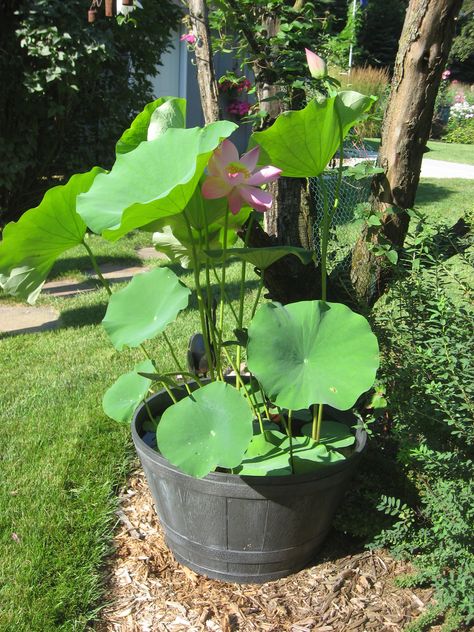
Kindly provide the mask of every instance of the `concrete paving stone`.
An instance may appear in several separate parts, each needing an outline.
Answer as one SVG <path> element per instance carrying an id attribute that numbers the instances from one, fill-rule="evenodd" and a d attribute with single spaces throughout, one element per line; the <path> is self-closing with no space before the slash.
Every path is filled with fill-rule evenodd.
<path id="1" fill-rule="evenodd" d="M 163 253 L 159 252 L 153 247 L 144 247 L 137 250 L 137 254 L 142 260 L 159 259 L 169 259 Z"/>
<path id="2" fill-rule="evenodd" d="M 121 282 L 129 280 L 135 275 L 149 271 L 149 267 L 137 266 L 125 267 L 112 263 L 110 264 L 105 264 L 101 266 L 101 272 L 106 279 L 115 282 Z M 85 273 L 92 278 L 97 279 L 96 271 L 90 271 Z"/>
<path id="3" fill-rule="evenodd" d="M 8 306 L 0 306 L 0 333 L 13 333 L 17 334 L 24 333 L 32 333 L 56 329 L 60 326 L 59 313 L 55 310 L 49 307 L 37 307 L 29 306 L 12 305 Z"/>
<path id="4" fill-rule="evenodd" d="M 93 291 L 97 289 L 97 285 L 95 281 L 78 281 L 74 279 L 63 279 L 56 281 L 52 281 L 45 283 L 42 289 L 42 293 L 52 296 L 65 298 L 78 295 L 78 294 Z"/>

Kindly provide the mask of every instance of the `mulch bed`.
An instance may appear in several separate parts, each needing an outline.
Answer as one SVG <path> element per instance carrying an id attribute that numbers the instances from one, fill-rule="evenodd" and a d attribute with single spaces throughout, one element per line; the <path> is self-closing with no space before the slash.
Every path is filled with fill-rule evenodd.
<path id="1" fill-rule="evenodd" d="M 398 588 L 393 581 L 396 576 L 410 571 L 408 565 L 393 560 L 386 552 L 372 552 L 356 549 L 342 536 L 333 535 L 319 557 L 321 562 L 290 577 L 260 585 L 243 585 L 223 583 L 202 577 L 175 562 L 164 541 L 145 479 L 140 470 L 133 474 L 121 496 L 118 513 L 119 527 L 115 539 L 115 552 L 109 562 L 106 604 L 95 627 L 98 632 L 179 632 L 184 631 L 239 632 L 363 632 L 400 631 L 424 611 L 431 596 L 431 591 Z"/>

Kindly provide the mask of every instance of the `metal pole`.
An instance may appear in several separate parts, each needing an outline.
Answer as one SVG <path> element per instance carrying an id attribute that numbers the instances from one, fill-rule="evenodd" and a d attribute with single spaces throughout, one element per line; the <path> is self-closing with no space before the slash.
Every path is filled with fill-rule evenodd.
<path id="1" fill-rule="evenodd" d="M 355 38 L 356 32 L 355 24 L 356 6 L 356 0 L 353 0 L 353 9 L 352 13 L 353 25 L 353 29 L 352 36 L 349 53 L 348 68 L 348 74 L 350 75 L 352 65 L 353 51 L 353 46 Z"/>

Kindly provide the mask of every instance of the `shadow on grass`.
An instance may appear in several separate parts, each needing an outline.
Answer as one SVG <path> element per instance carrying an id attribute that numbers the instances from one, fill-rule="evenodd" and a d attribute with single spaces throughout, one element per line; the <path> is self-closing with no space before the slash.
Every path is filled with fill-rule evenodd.
<path id="1" fill-rule="evenodd" d="M 62 328 L 75 328 L 79 327 L 99 324 L 104 318 L 107 307 L 107 302 L 94 305 L 68 309 L 61 312 L 61 322 Z"/>
<path id="2" fill-rule="evenodd" d="M 456 194 L 457 190 L 447 187 L 445 181 L 442 185 L 429 182 L 425 182 L 421 180 L 417 191 L 416 200 L 416 204 L 427 204 L 444 200 L 448 197 Z"/>
<path id="3" fill-rule="evenodd" d="M 77 257 L 72 257 L 61 259 L 55 262 L 51 272 L 48 276 L 49 281 L 57 277 L 73 271 L 90 272 L 93 267 L 90 258 L 87 256 L 81 256 Z M 138 266 L 143 264 L 142 260 L 137 256 L 102 256 L 98 255 L 96 259 L 99 266 L 102 266 L 106 264 L 128 267 L 129 266 Z"/>

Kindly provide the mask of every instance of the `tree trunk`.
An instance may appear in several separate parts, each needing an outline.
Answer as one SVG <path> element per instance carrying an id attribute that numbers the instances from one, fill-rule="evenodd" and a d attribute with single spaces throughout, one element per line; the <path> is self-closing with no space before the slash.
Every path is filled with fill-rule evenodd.
<path id="1" fill-rule="evenodd" d="M 409 227 L 409 217 L 406 210 L 413 207 L 419 181 L 423 155 L 430 131 L 436 97 L 444 67 L 451 47 L 456 18 L 463 0 L 410 0 L 400 41 L 394 72 L 388 106 L 385 114 L 379 160 L 385 172 L 374 179 L 372 189 L 372 209 L 382 222 L 380 227 L 368 227 L 360 237 L 352 253 L 351 280 L 359 300 L 372 306 L 384 291 L 390 278 L 392 269 L 385 257 L 374 254 L 374 248 L 387 243 L 398 252 L 403 245 Z"/>
<path id="2" fill-rule="evenodd" d="M 205 0 L 188 0 L 188 4 L 190 23 L 197 40 L 195 50 L 198 82 L 205 124 L 215 122 L 221 118 L 220 114 L 218 85 L 215 76 L 209 28 L 208 15 L 208 8 Z"/>

